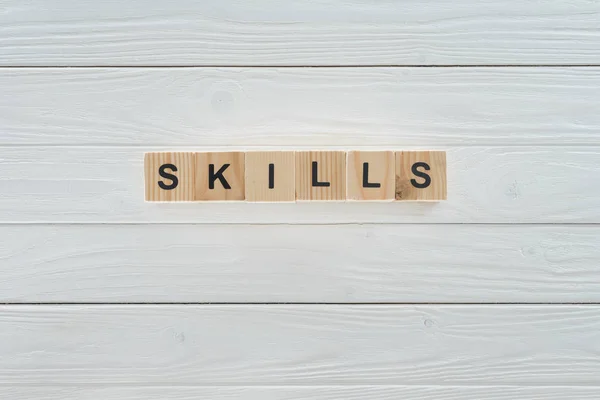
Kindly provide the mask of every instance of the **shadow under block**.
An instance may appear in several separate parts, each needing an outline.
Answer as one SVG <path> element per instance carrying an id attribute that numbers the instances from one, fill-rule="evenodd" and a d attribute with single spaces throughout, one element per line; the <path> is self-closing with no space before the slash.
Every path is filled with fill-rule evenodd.
<path id="1" fill-rule="evenodd" d="M 442 151 L 400 151 L 395 154 L 396 168 L 395 199 L 400 201 L 407 200 L 433 201 L 446 200 L 447 196 L 446 157 L 446 152 Z"/>
<path id="2" fill-rule="evenodd" d="M 248 202 L 295 202 L 295 152 L 291 151 L 268 151 L 266 152 L 247 152 L 245 155 L 245 166 L 246 186 L 245 197 Z"/>
<path id="3" fill-rule="evenodd" d="M 349 151 L 347 155 L 347 200 L 354 201 L 390 201 L 394 200 L 395 192 L 395 168 L 394 153 L 391 151 Z"/>
<path id="4" fill-rule="evenodd" d="M 195 178 L 195 200 L 200 201 L 239 201 L 245 199 L 245 154 L 242 152 L 204 152 L 202 153 L 196 153 L 195 160 L 196 173 Z"/>
<path id="5" fill-rule="evenodd" d="M 346 151 L 306 151 L 304 152 L 296 152 L 296 199 L 302 201 L 344 201 L 346 198 Z"/>
<path id="6" fill-rule="evenodd" d="M 153 202 L 167 202 L 190 201 L 194 201 L 195 158 L 195 153 L 187 152 L 164 152 L 160 153 L 146 153 L 144 159 L 145 189 L 145 200 Z"/>

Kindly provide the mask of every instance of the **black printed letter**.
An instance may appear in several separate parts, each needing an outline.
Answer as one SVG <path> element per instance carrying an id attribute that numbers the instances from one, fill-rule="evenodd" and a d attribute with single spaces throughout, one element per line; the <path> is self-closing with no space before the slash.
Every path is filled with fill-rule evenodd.
<path id="1" fill-rule="evenodd" d="M 319 182 L 317 177 L 318 173 L 318 164 L 315 160 L 312 163 L 312 186 L 315 187 L 330 187 L 330 182 Z"/>
<path id="2" fill-rule="evenodd" d="M 159 180 L 158 183 L 159 187 L 164 190 L 171 190 L 175 189 L 178 185 L 178 177 L 164 170 L 169 169 L 175 172 L 177 171 L 177 167 L 172 164 L 164 164 L 159 167 L 159 175 L 164 178 L 169 179 L 173 182 L 168 185 Z"/>
<path id="3" fill-rule="evenodd" d="M 418 170 L 417 168 L 421 167 L 429 172 L 430 166 L 423 162 L 418 162 L 413 164 L 411 170 L 414 175 L 421 178 L 425 180 L 423 183 L 418 183 L 415 179 L 411 179 L 411 184 L 416 188 L 423 189 L 428 187 L 431 183 L 431 179 L 429 175 L 424 172 Z"/>
<path id="4" fill-rule="evenodd" d="M 274 166 L 275 168 L 274 164 L 270 163 L 269 166 L 269 189 L 274 189 Z"/>
<path id="5" fill-rule="evenodd" d="M 209 164 L 209 189 L 214 189 L 214 184 L 217 178 L 219 180 L 225 189 L 231 189 L 231 187 L 226 180 L 223 175 L 224 171 L 231 165 L 229 164 L 224 164 L 215 174 L 214 170 L 215 168 L 214 164 Z"/>
<path id="6" fill-rule="evenodd" d="M 378 188 L 382 187 L 380 183 L 369 183 L 368 178 L 368 163 L 364 162 L 366 163 L 363 163 L 363 187 L 368 188 Z"/>

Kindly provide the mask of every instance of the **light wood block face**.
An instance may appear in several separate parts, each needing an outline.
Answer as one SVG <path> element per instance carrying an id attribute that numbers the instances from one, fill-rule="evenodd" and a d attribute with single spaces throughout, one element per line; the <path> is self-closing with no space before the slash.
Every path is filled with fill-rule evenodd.
<path id="1" fill-rule="evenodd" d="M 396 170 L 395 199 L 400 201 L 407 200 L 433 201 L 446 200 L 447 196 L 446 163 L 446 152 L 442 151 L 398 151 L 395 156 L 396 162 Z"/>
<path id="2" fill-rule="evenodd" d="M 205 152 L 203 153 L 196 153 L 196 158 L 195 200 L 202 201 L 239 201 L 245 199 L 245 164 L 243 152 Z"/>
<path id="3" fill-rule="evenodd" d="M 346 152 L 342 151 L 306 151 L 296 153 L 296 199 L 302 201 L 344 201 L 346 198 Z"/>
<path id="4" fill-rule="evenodd" d="M 395 168 L 394 153 L 391 151 L 350 151 L 347 155 L 347 200 L 354 201 L 391 201 L 394 199 L 395 187 Z"/>
<path id="5" fill-rule="evenodd" d="M 247 202 L 291 202 L 295 201 L 295 152 L 247 152 L 245 155 L 246 196 L 245 197 Z"/>
<path id="6" fill-rule="evenodd" d="M 145 183 L 145 200 L 153 202 L 167 202 L 194 201 L 194 195 L 195 161 L 194 153 L 188 152 L 164 152 L 160 153 L 146 153 L 144 159 Z"/>
<path id="7" fill-rule="evenodd" d="M 255 152 L 154 152 L 145 154 L 145 201 L 165 202 L 204 201 L 290 202 L 299 201 L 404 201 L 408 200 L 425 201 L 445 200 L 447 196 L 446 169 L 446 153 L 441 151 L 302 151 L 259 151 Z"/>

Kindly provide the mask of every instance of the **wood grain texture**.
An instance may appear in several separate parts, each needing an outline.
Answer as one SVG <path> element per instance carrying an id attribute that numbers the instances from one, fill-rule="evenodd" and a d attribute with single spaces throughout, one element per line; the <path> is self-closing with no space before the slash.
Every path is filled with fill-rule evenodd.
<path id="1" fill-rule="evenodd" d="M 199 386 L 172 386 L 164 387 L 156 386 L 106 387 L 85 385 L 85 387 L 38 387 L 34 386 L 24 387 L 0 387 L 0 395 L 11 400 L 149 400 L 196 400 L 200 399 L 223 400 L 362 400 L 366 399 L 379 400 L 495 400 L 595 400 L 600 389 L 598 386 L 548 386 L 544 387 L 496 386 L 442 386 L 404 385 L 380 385 L 366 386 L 362 385 L 332 386 Z"/>
<path id="2" fill-rule="evenodd" d="M 574 0 L 546 0 L 541 3 L 522 0 L 466 0 L 449 5 L 445 0 L 421 1 L 417 0 L 393 1 L 314 0 L 301 2 L 265 0 L 251 2 L 214 0 L 208 1 L 181 0 L 168 5 L 158 0 L 133 0 L 126 3 L 60 0 L 49 5 L 45 0 L 5 0 L 0 15 L 0 28 L 3 33 L 0 49 L 0 65 L 89 65 L 320 65 L 427 64 L 584 64 L 599 63 L 600 33 L 598 29 L 600 7 L 596 1 Z"/>
<path id="3" fill-rule="evenodd" d="M 396 151 L 395 156 L 395 199 L 398 201 L 412 200 L 417 201 L 439 201 L 447 199 L 447 164 L 446 153 L 443 151 Z M 479 190 L 474 185 L 473 190 Z"/>
<path id="4" fill-rule="evenodd" d="M 296 174 L 296 201 L 345 201 L 346 197 L 346 152 L 342 151 L 299 151 L 295 153 L 296 164 L 295 168 Z"/>
<path id="5" fill-rule="evenodd" d="M 373 152 L 359 151 L 349 151 L 347 154 L 347 200 L 366 201 L 394 201 L 395 177 L 395 171 L 394 152 L 388 151 Z"/>
<path id="6" fill-rule="evenodd" d="M 245 157 L 245 173 L 246 201 L 253 202 L 294 202 L 296 199 L 295 182 L 296 178 L 295 173 L 295 152 L 291 151 L 286 152 L 280 151 L 271 151 L 269 152 L 246 152 Z"/>
<path id="7" fill-rule="evenodd" d="M 0 302 L 278 302 L 322 302 L 335 303 L 358 302 L 505 302 L 600 302 L 600 249 L 598 242 L 600 226 L 434 225 L 162 225 L 2 225 L 0 232 Z"/>
<path id="8" fill-rule="evenodd" d="M 144 159 L 145 193 L 145 201 L 193 201 L 195 196 L 194 189 L 194 185 L 196 172 L 195 153 L 146 153 Z M 170 166 L 164 170 L 162 175 L 169 177 L 165 178 L 160 174 L 161 168 L 166 165 Z"/>
<path id="9" fill-rule="evenodd" d="M 194 201 L 240 201 L 245 199 L 245 152 L 231 151 L 229 152 L 199 152 L 195 154 L 195 166 L 196 170 L 195 191 Z"/>
<path id="10" fill-rule="evenodd" d="M 600 68 L 204 68 L 95 68 L 83 69 L 26 68 L 22 69 L 0 69 L 0 115 L 1 145 L 129 145 L 158 146 L 157 151 L 168 150 L 172 146 L 291 146 L 362 146 L 442 148 L 448 145 L 600 145 L 598 105 L 600 101 Z M 499 1 L 503 14 L 512 12 L 510 6 Z M 448 12 L 459 4 L 443 7 Z M 360 2 L 364 8 L 371 2 Z M 535 10 L 544 9 L 536 3 Z"/>
<path id="11" fill-rule="evenodd" d="M 83 386 L 93 384 L 109 387 L 144 385 L 254 385 L 414 385 L 465 386 L 508 385 L 537 386 L 596 386 L 600 372 L 600 306 L 346 306 L 300 305 L 204 306 L 184 305 L 162 306 L 105 305 L 95 306 L 10 306 L 0 306 L 0 386 L 51 385 Z"/>
<path id="12" fill-rule="evenodd" d="M 596 183 L 600 174 L 600 67 L 600 4 L 596 1 L 466 0 L 462 2 L 311 0 L 300 2 L 218 0 L 165 3 L 154 0 L 120 2 L 0 0 L 0 68 L 0 115 L 0 303 L 0 398 L 19 400 L 120 399 L 404 399 L 596 399 L 600 388 L 600 304 L 583 305 L 299 305 L 110 305 L 23 305 L 10 303 L 80 302 L 435 303 L 583 303 L 600 302 L 600 189 Z M 289 149 L 313 150 L 448 148 L 449 200 L 441 204 L 144 204 L 143 154 L 148 151 L 230 151 Z M 244 161 L 236 158 L 236 200 L 244 199 Z M 337 68 L 279 68 L 275 66 L 333 66 Z M 38 68 L 34 66 L 83 66 L 92 68 Z M 189 195 L 173 193 L 171 200 L 189 200 Z M 225 200 L 232 196 L 205 196 L 198 199 Z M 456 67 L 415 68 L 409 65 Z"/>
<path id="13" fill-rule="evenodd" d="M 600 187 L 594 185 L 600 173 L 600 149 L 596 147 L 461 147 L 447 148 L 448 168 L 448 200 L 432 204 L 407 202 L 369 203 L 262 204 L 235 202 L 201 206 L 195 203 L 144 203 L 143 154 L 153 149 L 144 147 L 16 147 L 5 146 L 0 153 L 0 167 L 3 172 L 0 178 L 0 223 L 54 222 L 97 223 L 314 223 L 318 224 L 343 223 L 600 223 Z M 198 149 L 189 146 L 185 151 L 206 151 L 233 150 L 224 148 Z"/>

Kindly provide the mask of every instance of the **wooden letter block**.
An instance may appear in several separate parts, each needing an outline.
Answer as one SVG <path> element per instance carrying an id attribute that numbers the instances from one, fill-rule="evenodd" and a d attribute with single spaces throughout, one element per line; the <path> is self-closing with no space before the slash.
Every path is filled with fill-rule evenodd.
<path id="1" fill-rule="evenodd" d="M 248 152 L 245 154 L 246 194 L 246 201 L 253 202 L 295 202 L 295 154 L 293 151 L 287 152 L 275 152 Z"/>
<path id="2" fill-rule="evenodd" d="M 347 157 L 347 199 L 359 201 L 390 201 L 394 200 L 395 186 L 395 168 L 394 153 L 390 151 L 349 151 Z"/>
<path id="3" fill-rule="evenodd" d="M 310 201 L 343 201 L 346 197 L 346 153 L 342 151 L 310 151 L 306 152 L 296 152 L 296 199 Z"/>
<path id="4" fill-rule="evenodd" d="M 442 151 L 401 151 L 396 153 L 396 175 L 395 196 L 396 200 L 409 200 L 432 201 L 445 200 L 447 196 L 446 163 L 446 152 Z"/>
<path id="5" fill-rule="evenodd" d="M 204 201 L 237 201 L 245 199 L 245 164 L 243 152 L 208 152 L 206 153 L 196 153 L 195 196 L 195 200 Z"/>
<path id="6" fill-rule="evenodd" d="M 164 152 L 162 153 L 146 153 L 144 159 L 145 183 L 145 200 L 153 202 L 167 202 L 190 201 L 194 201 L 194 180 L 195 168 L 194 153 L 174 152 Z"/>

